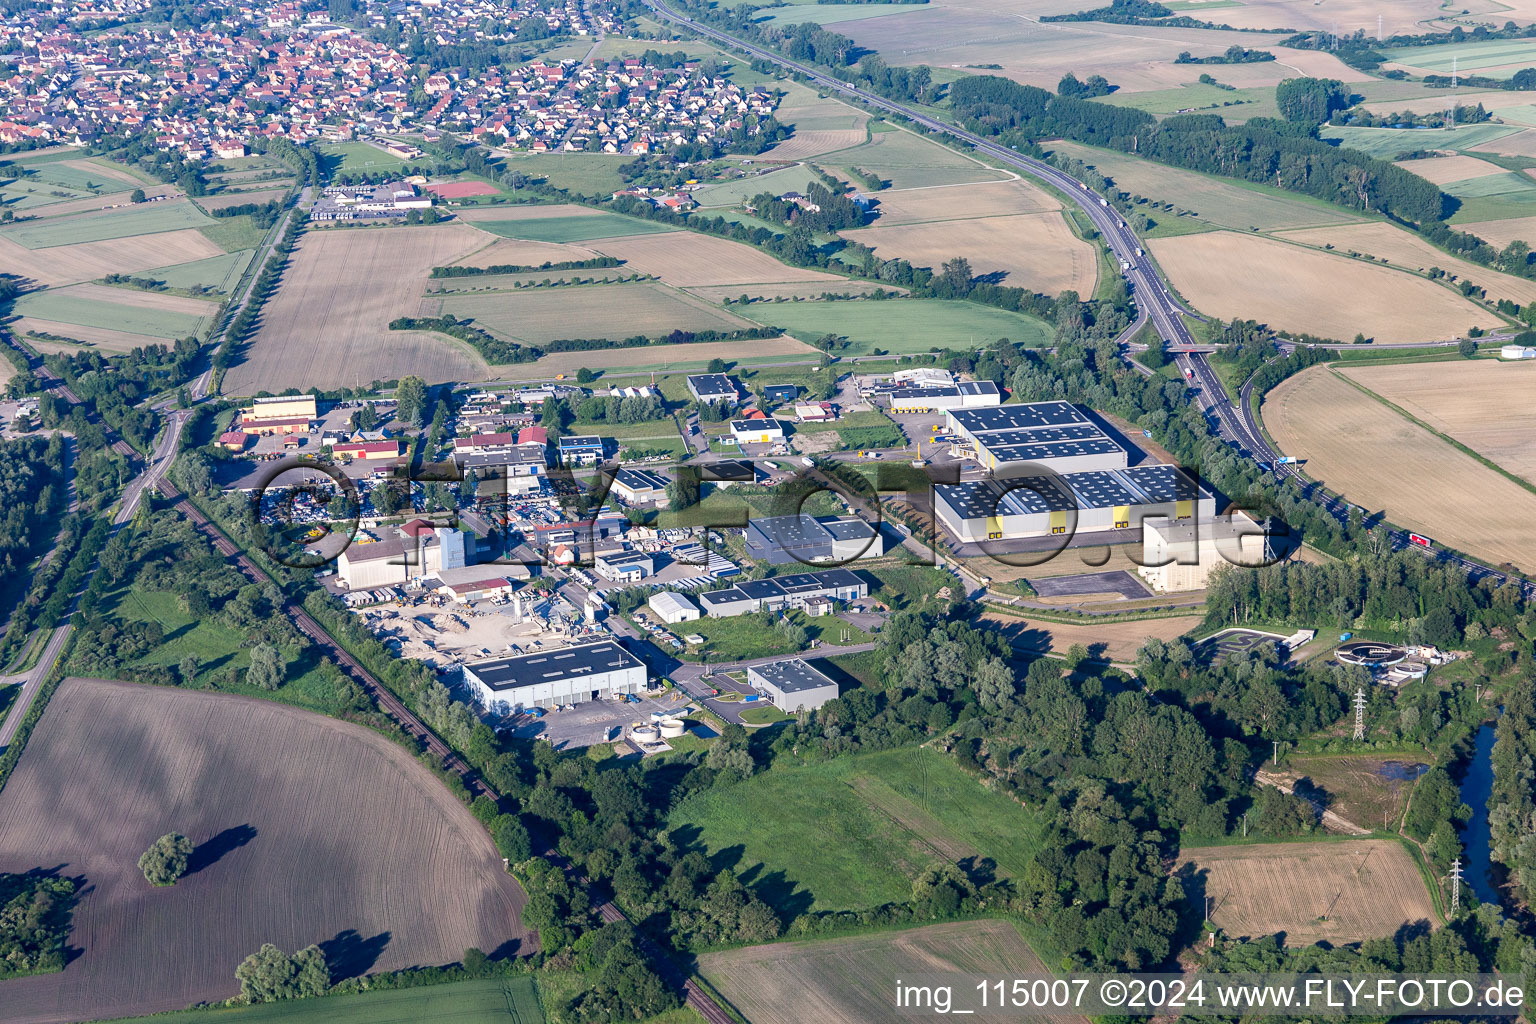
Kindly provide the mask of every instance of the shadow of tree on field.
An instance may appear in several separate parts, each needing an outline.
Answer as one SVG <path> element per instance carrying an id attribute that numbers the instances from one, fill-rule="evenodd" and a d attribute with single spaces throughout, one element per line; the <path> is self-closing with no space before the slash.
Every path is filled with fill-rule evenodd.
<path id="1" fill-rule="evenodd" d="M 259 832 L 249 824 L 241 824 L 224 830 L 197 846 L 188 859 L 188 865 L 185 873 L 188 877 L 211 866 L 227 854 L 251 842 Z"/>
<path id="2" fill-rule="evenodd" d="M 324 956 L 333 984 L 349 978 L 361 976 L 372 968 L 393 936 L 387 930 L 365 940 L 355 929 L 345 929 L 331 939 L 319 944 L 319 948 Z"/>

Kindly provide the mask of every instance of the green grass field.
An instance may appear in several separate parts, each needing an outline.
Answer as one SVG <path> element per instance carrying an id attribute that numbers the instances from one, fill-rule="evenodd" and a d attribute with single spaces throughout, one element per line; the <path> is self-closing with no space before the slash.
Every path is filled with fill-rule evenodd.
<path id="1" fill-rule="evenodd" d="M 51 205 L 89 197 L 92 193 L 53 185 L 33 179 L 29 179 L 0 186 L 0 207 L 14 211 L 30 211 Z M 42 209 L 42 215 L 47 215 L 48 211 Z"/>
<path id="2" fill-rule="evenodd" d="M 138 275 L 164 281 L 169 288 L 192 289 L 201 286 L 227 293 L 234 287 L 254 254 L 252 250 L 243 250 L 208 259 L 154 269 Z"/>
<path id="3" fill-rule="evenodd" d="M 1478 73 L 1484 77 L 1501 79 L 1510 77 L 1519 67 L 1530 66 L 1533 57 L 1529 39 L 1470 41 L 1423 47 L 1401 47 L 1384 49 L 1380 52 L 1390 60 L 1431 73 L 1450 74 L 1454 67 L 1463 75 Z M 1501 65 L 1515 65 L 1505 69 Z"/>
<path id="4" fill-rule="evenodd" d="M 474 318 L 478 326 L 502 336 L 537 346 L 553 340 L 585 337 L 622 339 L 637 335 L 662 336 L 675 329 L 731 331 L 750 325 L 726 312 L 655 282 L 538 289 L 482 294 L 453 294 L 442 297 L 443 310 L 456 316 Z M 591 352 L 590 366 L 601 368 L 604 362 L 601 352 Z"/>
<path id="5" fill-rule="evenodd" d="M 73 296 L 68 290 L 50 290 L 25 294 L 14 303 L 14 312 L 20 315 L 64 323 L 171 339 L 196 335 L 203 329 L 205 318 L 177 312 L 141 308 Z"/>
<path id="6" fill-rule="evenodd" d="M 847 176 L 849 167 L 861 167 L 889 181 L 891 188 L 899 189 L 1006 180 L 1008 175 L 945 146 L 905 130 L 874 133 L 868 142 L 823 159 L 837 173 Z"/>
<path id="7" fill-rule="evenodd" d="M 706 208 L 727 207 L 738 205 L 765 191 L 779 196 L 788 191 L 805 191 L 809 185 L 820 181 L 814 171 L 804 166 L 791 166 L 763 174 L 708 186 L 693 194 L 701 206 Z"/>
<path id="8" fill-rule="evenodd" d="M 1491 174 L 1480 177 L 1451 182 L 1441 186 L 1442 190 L 1461 199 L 1511 196 L 1526 193 L 1536 194 L 1536 180 L 1526 174 L 1515 172 L 1507 172 L 1499 174 Z"/>
<path id="9" fill-rule="evenodd" d="M 802 341 L 812 341 L 828 333 L 849 338 L 850 348 L 839 351 L 851 354 L 872 354 L 878 349 L 897 354 L 915 354 L 943 348 L 972 349 L 988 345 L 1003 337 L 1030 347 L 1048 345 L 1053 334 L 1052 327 L 1033 317 L 959 300 L 917 299 L 893 299 L 880 301 L 811 301 L 791 303 L 755 304 L 744 308 L 744 314 L 766 325 L 778 326 Z"/>
<path id="10" fill-rule="evenodd" d="M 762 22 L 791 25 L 809 22 L 826 25 L 924 10 L 924 5 L 885 3 L 839 4 L 795 3 L 788 7 L 774 9 L 771 14 L 758 20 Z"/>
<path id="11" fill-rule="evenodd" d="M 227 666 L 245 669 L 250 663 L 249 649 L 243 646 L 245 635 L 209 617 L 195 617 L 180 610 L 175 594 L 156 591 L 140 591 L 120 587 L 103 601 L 103 611 L 126 620 L 159 623 L 165 633 L 162 643 L 131 665 L 163 665 L 175 670 L 186 655 L 195 655 L 201 663 L 195 684 L 200 688 L 211 688 L 215 677 Z M 218 686 L 219 691 L 280 701 L 311 710 L 326 712 L 328 685 L 313 659 L 287 663 L 287 681 L 278 691 L 265 691 L 240 683 Z"/>
<path id="12" fill-rule="evenodd" d="M 1180 217 L 1170 211 L 1141 207 L 1158 225 L 1155 235 L 1224 227 L 1245 231 L 1254 228 L 1265 231 L 1358 222 L 1361 218 L 1328 203 L 1265 186 L 1225 179 L 1155 163 L 1129 155 L 1070 142 L 1051 142 L 1051 150 L 1083 161 L 1114 181 L 1120 190 L 1155 201 L 1168 202 L 1194 214 Z"/>
<path id="13" fill-rule="evenodd" d="M 590 153 L 560 153 L 556 154 L 532 154 L 507 159 L 505 166 L 507 170 L 515 170 L 534 178 L 547 178 L 549 183 L 558 188 L 584 195 L 606 197 L 626 186 L 618 171 L 618 166 L 634 158 L 620 154 Z"/>
<path id="14" fill-rule="evenodd" d="M 475 221 L 476 228 L 504 237 L 556 243 L 576 242 L 594 239 L 675 231 L 672 226 L 611 213 L 603 213 L 502 221 Z"/>
<path id="15" fill-rule="evenodd" d="M 1465 125 L 1449 130 L 1366 128 L 1323 126 L 1319 136 L 1325 140 L 1338 140 L 1342 146 L 1358 150 L 1383 159 L 1392 160 L 1404 153 L 1429 148 L 1463 151 L 1473 146 L 1505 137 L 1518 130 L 1513 126 L 1486 124 Z"/>
<path id="16" fill-rule="evenodd" d="M 402 169 L 407 166 L 406 162 L 366 143 L 360 142 L 344 142 L 317 146 L 328 172 L 334 174 L 353 172 L 392 171 Z M 430 158 L 423 157 L 413 163 L 431 163 Z"/>
<path id="17" fill-rule="evenodd" d="M 1279 115 L 1273 88 L 1247 88 L 1230 91 L 1196 81 L 1192 81 L 1174 89 L 1128 93 L 1117 93 L 1101 98 L 1101 102 L 1138 109 L 1158 115 L 1169 115 L 1188 108 L 1196 108 L 1200 112 L 1216 113 L 1231 121 L 1240 121 L 1255 117 Z M 1203 71 L 1221 81 L 1220 67 L 1195 66 L 1189 71 L 1193 80 Z"/>
<path id="18" fill-rule="evenodd" d="M 1038 845 L 1038 821 L 1027 811 L 1004 795 L 990 792 L 947 756 L 926 748 L 911 747 L 813 765 L 771 770 L 729 790 L 703 792 L 679 803 L 669 821 L 676 840 L 699 844 L 723 866 L 730 866 L 774 906 L 796 910 L 858 909 L 909 898 L 912 877 L 932 863 L 978 855 L 994 859 L 1002 875 L 1022 875 Z"/>
<path id="19" fill-rule="evenodd" d="M 225 1009 L 190 1010 L 131 1019 L 156 1024 L 265 1024 L 272 1021 L 323 1024 L 415 1024 L 422 1021 L 447 1022 L 454 1024 L 542 1024 L 545 1019 L 532 976 L 507 978 L 479 979 L 416 988 L 297 1000 Z"/>
<path id="20" fill-rule="evenodd" d="M 119 211 L 37 222 L 27 222 L 5 229 L 2 233 L 16 243 L 30 249 L 35 249 L 157 233 L 189 228 L 205 228 L 215 223 L 189 202 L 182 200 L 142 205 Z"/>
<path id="21" fill-rule="evenodd" d="M 135 187 L 132 183 L 121 181 L 116 177 L 58 163 L 36 166 L 27 180 L 44 182 L 91 194 L 108 194 L 131 191 Z"/>
<path id="22" fill-rule="evenodd" d="M 755 615 L 722 618 L 706 617 L 679 627 L 682 632 L 699 634 L 706 638 L 705 650 L 711 664 L 791 653 L 796 650 L 776 628 L 766 626 Z M 820 640 L 823 644 L 841 645 L 843 632 L 849 632 L 848 645 L 870 642 L 873 637 L 835 617 L 808 617 L 798 611 L 790 612 L 790 619 L 804 627 L 810 640 Z M 708 508 L 717 513 L 721 506 L 714 498 L 722 492 L 717 492 L 695 508 Z M 702 660 L 699 650 L 691 650 L 680 656 L 688 660 Z"/>

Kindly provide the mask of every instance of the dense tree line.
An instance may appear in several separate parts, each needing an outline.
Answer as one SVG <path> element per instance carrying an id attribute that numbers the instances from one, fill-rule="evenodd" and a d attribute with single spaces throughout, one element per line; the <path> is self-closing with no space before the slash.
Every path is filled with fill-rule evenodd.
<path id="1" fill-rule="evenodd" d="M 44 550 L 55 533 L 67 493 L 65 444 L 62 437 L 55 435 L 46 440 L 35 436 L 0 442 L 0 593 L 7 595 L 0 607 L 0 613 L 7 611 L 25 590 L 24 582 L 33 558 Z"/>
<path id="2" fill-rule="evenodd" d="M 1007 143 L 1026 146 L 1053 135 L 1134 153 L 1142 157 L 1198 171 L 1274 185 L 1356 209 L 1380 212 L 1412 225 L 1440 220 L 1443 211 L 1441 190 L 1429 182 L 1390 163 L 1347 149 L 1335 147 L 1260 117 L 1239 126 L 1227 126 L 1215 115 L 1173 116 L 1161 122 L 1146 112 L 1062 96 L 995 76 L 974 76 L 955 82 L 950 89 L 951 103 L 964 124 L 980 134 L 997 136 Z"/>
<path id="3" fill-rule="evenodd" d="M 285 207 L 281 200 L 273 200 L 262 203 L 246 203 L 214 208 L 208 211 L 214 218 L 229 218 L 241 216 L 250 216 L 254 225 L 259 229 L 264 230 L 270 229 L 282 215 Z"/>
<path id="4" fill-rule="evenodd" d="M 262 307 L 275 291 L 308 216 L 297 211 L 290 219 L 272 254 L 259 272 L 244 306 L 229 324 L 212 358 L 213 367 L 220 373 L 235 363 L 242 353 L 242 345 L 256 326 Z"/>
<path id="5" fill-rule="evenodd" d="M 1175 64 L 1237 64 L 1266 62 L 1276 60 L 1275 55 L 1269 51 L 1247 48 L 1234 44 L 1221 54 L 1196 58 L 1188 51 L 1182 51 L 1175 59 Z M 1058 94 L 1067 95 L 1063 90 L 1058 89 Z"/>
<path id="6" fill-rule="evenodd" d="M 536 265 L 503 264 L 484 266 L 435 266 L 429 275 L 433 278 L 458 278 L 470 276 L 514 274 L 547 271 L 559 271 L 610 268 L 622 265 L 624 261 L 612 256 L 598 256 L 590 259 L 561 261 L 549 261 Z"/>
<path id="7" fill-rule="evenodd" d="M 76 885 L 72 880 L 35 871 L 24 874 L 0 873 L 0 979 L 29 974 L 47 973 L 63 970 L 66 959 L 65 947 L 76 896 Z"/>
<path id="8" fill-rule="evenodd" d="M 474 325 L 472 318 L 460 319 L 447 312 L 438 317 L 399 317 L 389 322 L 388 329 L 395 331 L 430 331 L 444 334 L 466 342 L 476 349 L 488 363 L 497 364 L 519 363 L 533 361 L 545 354 L 541 349 L 503 340 Z"/>
<path id="9" fill-rule="evenodd" d="M 1496 726 L 1496 738 L 1491 757 L 1494 781 L 1489 807 L 1489 826 L 1493 859 L 1505 868 L 1517 896 L 1530 906 L 1536 889 L 1536 695 L 1531 675 L 1528 671 L 1507 696 L 1504 711 Z M 1531 638 L 1526 632 L 1536 623 L 1521 623 L 1521 637 L 1529 645 Z"/>
<path id="10" fill-rule="evenodd" d="M 1273 29 L 1236 28 L 1226 24 L 1218 24 L 1184 15 L 1175 15 L 1173 10 L 1155 0 L 1112 0 L 1111 5 L 1065 14 L 1041 16 L 1041 22 L 1098 22 L 1123 25 L 1169 27 L 1185 29 L 1207 29 L 1227 31 L 1278 31 Z"/>

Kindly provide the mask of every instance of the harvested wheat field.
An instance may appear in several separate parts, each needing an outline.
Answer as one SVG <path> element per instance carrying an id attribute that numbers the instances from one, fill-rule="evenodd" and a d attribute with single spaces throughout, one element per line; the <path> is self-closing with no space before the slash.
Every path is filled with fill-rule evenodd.
<path id="1" fill-rule="evenodd" d="M 1201 312 L 1226 318 L 1250 318 L 1279 328 L 1348 341 L 1359 331 L 1381 342 L 1424 341 L 1459 337 L 1471 326 L 1489 328 L 1503 324 L 1501 318 L 1427 279 L 1262 237 L 1231 232 L 1212 232 L 1150 240 L 1148 244 L 1177 289 Z"/>
<path id="2" fill-rule="evenodd" d="M 687 331 L 731 331 L 751 327 L 751 323 L 686 294 L 653 282 L 554 288 L 535 288 L 495 293 L 444 293 L 439 300 L 442 311 L 460 318 L 473 318 L 479 327 L 506 339 L 537 346 L 559 339 L 588 338 L 623 339 L 637 335 L 662 336 L 679 329 Z M 592 360 L 601 365 L 601 356 Z"/>
<path id="3" fill-rule="evenodd" d="M 999 630 L 1015 648 L 1026 651 L 1047 651 L 1064 655 L 1074 644 L 1084 644 L 1094 658 L 1121 663 L 1134 662 L 1138 649 L 1150 638 L 1172 640 L 1197 627 L 1203 620 L 1199 615 L 1158 618 L 1126 622 L 1098 623 L 1061 623 L 1024 618 L 998 611 L 987 611 L 980 618 Z"/>
<path id="4" fill-rule="evenodd" d="M 1392 265 L 1416 272 L 1437 267 L 1460 278 L 1470 279 L 1486 290 L 1490 299 L 1508 298 L 1521 306 L 1536 300 L 1536 281 L 1501 273 L 1450 255 L 1435 247 L 1418 235 L 1389 223 L 1375 222 L 1312 229 L 1281 233 L 1281 237 L 1316 246 L 1331 244 L 1335 250 L 1342 252 L 1355 251 L 1388 261 Z"/>
<path id="5" fill-rule="evenodd" d="M 46 218 L 98 211 L 110 205 L 117 205 L 123 202 L 122 193 L 105 194 L 63 201 L 30 208 L 27 214 L 41 218 Z M 146 199 L 181 194 L 179 188 L 173 184 L 145 188 Z"/>
<path id="6" fill-rule="evenodd" d="M 1536 157 L 1536 128 L 1528 128 L 1509 135 L 1470 147 L 1470 152 L 1487 152 L 1517 156 Z"/>
<path id="7" fill-rule="evenodd" d="M 1492 245 L 1501 249 L 1516 240 L 1527 241 L 1536 239 L 1536 216 L 1454 224 L 1456 229 L 1470 232 Z"/>
<path id="8" fill-rule="evenodd" d="M 1397 165 L 1437 185 L 1497 174 L 1506 173 L 1506 169 L 1490 162 L 1466 155 L 1447 156 L 1397 161 Z M 1428 109 L 1444 109 L 1444 99 L 1436 97 L 1429 97 L 1439 106 Z M 1387 104 L 1395 109 L 1402 109 L 1399 103 L 1393 101 Z"/>
<path id="9" fill-rule="evenodd" d="M 892 986 L 896 978 L 925 974 L 956 973 L 1010 977 L 1048 974 L 1044 964 L 1010 924 L 999 919 L 934 925 L 902 931 L 828 940 L 778 943 L 705 954 L 698 958 L 699 972 L 742 1016 L 756 1024 L 880 1024 L 893 1019 Z M 1081 1016 L 1062 1015 L 1043 1019 L 1084 1024 Z"/>
<path id="10" fill-rule="evenodd" d="M 0 982 L 5 1019 L 12 1024 L 100 1019 L 170 1010 L 236 995 L 235 966 L 266 941 L 289 951 L 320 943 L 340 976 L 457 961 L 466 947 L 529 949 L 518 922 L 524 898 L 486 832 L 448 791 L 397 744 L 369 730 L 283 705 L 246 698 L 97 680 L 69 679 L 60 686 L 0 798 L 0 871 L 54 868 L 85 883 L 68 943 L 81 951 L 64 972 Z M 198 844 L 189 874 L 170 888 L 152 888 L 137 869 L 137 858 L 157 836 L 178 830 Z"/>
<path id="11" fill-rule="evenodd" d="M 1188 849 L 1180 853 L 1177 871 L 1191 873 L 1183 884 L 1192 902 L 1211 897 L 1211 920 L 1231 937 L 1259 937 L 1283 932 L 1286 944 L 1295 947 L 1325 940 L 1335 944 L 1391 935 L 1402 925 L 1425 921 L 1438 924 L 1440 920 L 1414 862 L 1402 845 L 1389 839 L 1271 844 Z"/>
<path id="12" fill-rule="evenodd" d="M 14 333 L 23 336 L 33 332 L 69 338 L 109 352 L 127 352 L 143 346 L 163 346 L 168 344 L 168 339 L 161 337 L 24 316 L 7 325 Z M 45 354 L 56 352 L 77 354 L 81 347 L 65 342 L 45 341 L 27 338 L 27 344 Z"/>
<path id="13" fill-rule="evenodd" d="M 936 221 L 959 220 L 974 217 L 989 217 L 1057 211 L 1062 208 L 1061 202 L 1039 188 L 1023 180 L 976 183 L 960 187 L 942 186 L 883 190 L 872 195 L 878 201 L 876 226 L 891 226 Z"/>
<path id="14" fill-rule="evenodd" d="M 93 280 L 114 272 L 130 274 L 141 270 L 221 256 L 226 252 L 195 228 L 30 250 L 0 235 L 0 263 L 41 284 L 58 285 Z"/>
<path id="15" fill-rule="evenodd" d="M 502 239 L 487 235 L 488 244 L 465 257 L 455 261 L 454 265 L 485 267 L 501 265 L 539 265 L 547 262 L 554 263 L 592 259 L 598 254 L 593 250 L 576 245 L 515 239 Z"/>
<path id="16" fill-rule="evenodd" d="M 61 295 L 137 308 L 170 312 L 194 316 L 206 316 L 217 310 L 219 302 L 129 288 L 85 283 L 57 291 Z"/>
<path id="17" fill-rule="evenodd" d="M 227 394 L 249 394 L 262 389 L 277 391 L 290 386 L 333 388 L 416 374 L 431 382 L 478 379 L 485 374 L 484 364 L 467 345 L 435 334 L 389 331 L 387 325 L 395 317 L 418 314 L 420 298 L 432 267 L 450 263 L 482 245 L 485 236 L 468 225 L 445 225 L 312 231 L 303 235 L 273 298 L 264 307 L 258 331 L 246 347 L 243 360 L 228 370 L 223 387 Z"/>
<path id="18" fill-rule="evenodd" d="M 253 203 L 261 204 L 280 199 L 287 194 L 289 188 L 271 188 L 267 189 L 255 189 L 243 192 L 223 192 L 218 194 L 198 197 L 194 202 L 205 210 L 213 210 Z"/>
<path id="19" fill-rule="evenodd" d="M 1091 297 L 1097 282 L 1098 258 L 1094 245 L 1075 237 L 1061 213 L 1050 212 L 1025 215 L 990 217 L 889 226 L 882 225 L 843 232 L 844 236 L 872 247 L 882 259 L 899 257 L 937 272 L 946 261 L 957 256 L 967 257 L 975 274 L 1005 273 L 1002 283 L 1055 296 L 1067 288 Z"/>
<path id="20" fill-rule="evenodd" d="M 1408 364 L 1351 367 L 1341 370 L 1346 376 L 1508 471 L 1536 483 L 1536 374 L 1536 362 L 1501 362 L 1489 360 L 1436 363 L 1431 367 Z"/>
<path id="21" fill-rule="evenodd" d="M 503 207 L 467 208 L 454 211 L 456 219 L 472 223 L 479 221 L 526 221 L 580 216 L 603 217 L 605 212 L 577 204 L 563 203 L 550 205 L 534 205 Z"/>
<path id="22" fill-rule="evenodd" d="M 598 240 L 589 244 L 598 252 L 624 260 L 624 270 L 658 276 L 666 284 L 679 287 L 760 283 L 826 283 L 828 290 L 841 291 L 846 279 L 832 274 L 790 266 L 749 245 L 693 232 L 674 232 L 665 234 L 635 235 Z"/>
<path id="23" fill-rule="evenodd" d="M 1536 496 L 1355 388 L 1347 379 L 1323 366 L 1292 376 L 1268 394 L 1262 407 L 1263 421 L 1283 452 L 1304 460 L 1304 474 L 1371 510 L 1382 509 L 1391 521 L 1448 545 L 1497 563 L 1508 562 L 1525 569 L 1536 569 L 1536 553 L 1529 540 L 1529 524 L 1536 519 Z"/>
<path id="24" fill-rule="evenodd" d="M 867 129 L 860 128 L 796 130 L 792 137 L 775 145 L 758 156 L 758 160 L 799 160 L 837 151 L 862 144 L 867 140 Z"/>

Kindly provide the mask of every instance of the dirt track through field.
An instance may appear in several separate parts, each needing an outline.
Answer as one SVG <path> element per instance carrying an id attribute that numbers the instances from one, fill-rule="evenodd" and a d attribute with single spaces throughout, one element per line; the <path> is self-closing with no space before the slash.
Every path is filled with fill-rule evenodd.
<path id="1" fill-rule="evenodd" d="M 400 747 L 370 730 L 279 704 L 246 698 L 72 678 L 61 685 L 0 798 L 0 870 L 55 869 L 86 884 L 69 941 L 82 952 L 62 973 L 0 982 L 0 1015 L 10 1024 L 91 1020 L 169 1010 L 236 994 L 235 966 L 267 941 L 289 951 L 320 942 L 346 974 L 456 961 L 470 944 L 488 950 L 524 938 L 518 920 L 524 898 L 486 833 L 455 798 Z M 179 830 L 201 845 L 193 861 L 206 863 L 172 888 L 152 888 L 135 866 L 138 856 L 157 836 Z"/>

